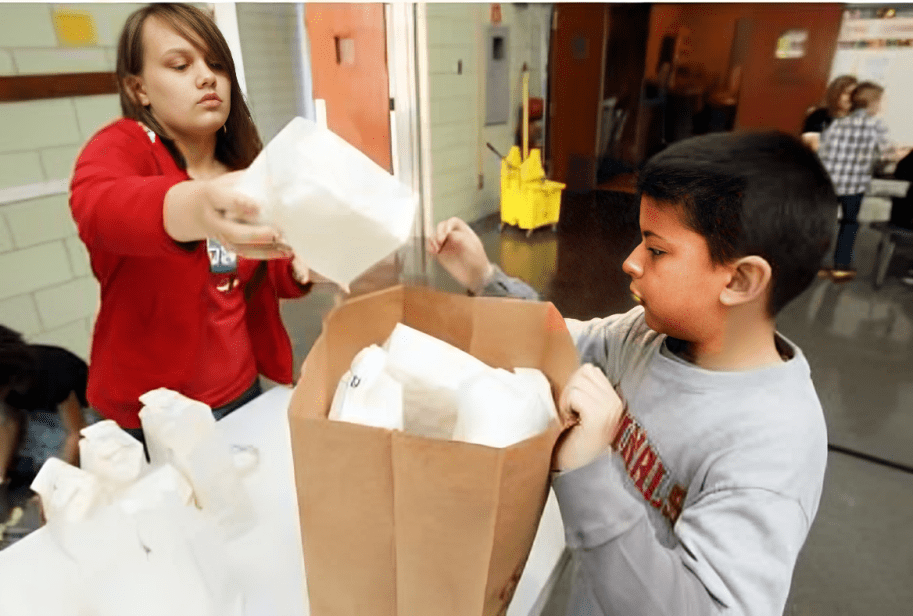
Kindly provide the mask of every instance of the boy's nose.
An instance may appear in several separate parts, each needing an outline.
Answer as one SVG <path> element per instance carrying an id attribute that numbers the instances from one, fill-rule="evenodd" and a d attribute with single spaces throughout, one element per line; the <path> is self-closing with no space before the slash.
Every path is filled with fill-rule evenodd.
<path id="1" fill-rule="evenodd" d="M 642 268 L 638 254 L 644 244 L 641 243 L 633 250 L 625 260 L 622 266 L 622 271 L 632 278 L 639 278 L 642 274 Z"/>

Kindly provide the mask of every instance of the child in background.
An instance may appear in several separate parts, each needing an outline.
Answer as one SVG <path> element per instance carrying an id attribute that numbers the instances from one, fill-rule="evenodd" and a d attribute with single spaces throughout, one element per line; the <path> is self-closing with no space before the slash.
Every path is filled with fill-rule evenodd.
<path id="1" fill-rule="evenodd" d="M 559 411 L 574 423 L 555 446 L 553 485 L 565 524 L 566 542 L 575 555 L 575 574 L 568 615 L 707 614 L 778 615 L 783 613 L 796 560 L 819 505 L 827 456 L 827 438 L 822 410 L 802 350 L 776 331 L 775 315 L 812 282 L 833 234 L 835 196 L 827 174 L 813 153 L 798 140 L 778 133 L 708 135 L 678 142 L 649 160 L 639 176 L 641 242 L 622 265 L 640 305 L 628 312 L 586 322 L 566 319 L 583 365 L 570 379 L 559 400 Z M 475 293 L 535 297 L 535 291 L 489 263 L 479 238 L 459 218 L 442 222 L 429 240 L 429 250 L 459 282 Z"/>
<path id="2" fill-rule="evenodd" d="M 858 81 L 853 75 L 841 75 L 834 79 L 828 87 L 825 96 L 824 106 L 814 109 L 805 119 L 802 130 L 802 139 L 811 149 L 816 151 L 819 147 L 821 133 L 836 119 L 844 117 L 851 111 L 851 95 Z"/>
<path id="3" fill-rule="evenodd" d="M 14 503 L 11 490 L 23 488 L 31 483 L 43 463 L 51 456 L 55 456 L 73 465 L 79 465 L 78 444 L 81 429 L 92 419 L 86 410 L 87 365 L 82 359 L 65 349 L 56 346 L 27 344 L 19 333 L 0 325 L 0 525 L 8 520 Z"/>
<path id="4" fill-rule="evenodd" d="M 855 239 L 859 226 L 857 219 L 865 192 L 871 180 L 876 162 L 892 155 L 894 150 L 888 138 L 888 128 L 876 115 L 879 111 L 884 91 L 883 87 L 871 82 L 864 82 L 857 85 L 851 96 L 851 110 L 849 115 L 835 120 L 822 133 L 818 154 L 832 180 L 841 210 L 841 218 L 834 257 L 833 268 L 821 270 L 821 277 L 829 277 L 837 283 L 855 279 L 856 271 L 851 268 Z"/>

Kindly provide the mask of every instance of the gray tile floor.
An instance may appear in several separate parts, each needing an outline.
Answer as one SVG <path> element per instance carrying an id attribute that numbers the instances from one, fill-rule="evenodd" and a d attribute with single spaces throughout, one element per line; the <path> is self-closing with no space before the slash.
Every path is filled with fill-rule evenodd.
<path id="1" fill-rule="evenodd" d="M 902 285 L 897 277 L 913 264 L 913 251 L 898 250 L 884 286 L 876 292 L 871 282 L 878 235 L 864 225 L 858 236 L 855 261 L 861 275 L 853 282 L 838 284 L 819 279 L 780 315 L 779 330 L 802 347 L 812 365 L 813 377 L 825 410 L 832 449 L 819 513 L 796 567 L 791 595 L 785 612 L 790 616 L 823 615 L 892 615 L 913 613 L 913 479 L 913 462 L 913 289 Z M 497 216 L 474 223 L 490 257 L 510 273 L 525 278 L 568 317 L 588 318 L 625 310 L 634 305 L 620 264 L 637 241 L 636 205 L 630 196 L 613 193 L 566 196 L 558 232 L 539 230 L 530 238 L 510 227 L 499 233 Z M 381 265 L 352 288 L 355 294 L 405 280 L 456 292 L 460 290 L 432 261 L 425 261 L 417 246 L 404 250 L 398 263 Z M 340 297 L 328 289 L 319 289 L 305 299 L 283 304 L 283 315 L 292 337 L 298 366 L 319 332 L 321 319 Z M 567 575 L 562 577 L 544 611 L 545 616 L 561 615 L 567 591 Z"/>

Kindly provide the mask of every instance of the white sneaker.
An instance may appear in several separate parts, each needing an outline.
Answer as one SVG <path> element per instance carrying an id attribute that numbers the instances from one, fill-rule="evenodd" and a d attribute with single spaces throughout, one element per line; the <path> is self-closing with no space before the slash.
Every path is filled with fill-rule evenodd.
<path id="1" fill-rule="evenodd" d="M 906 285 L 913 287 L 913 269 L 909 270 L 905 276 L 901 278 L 901 282 Z"/>

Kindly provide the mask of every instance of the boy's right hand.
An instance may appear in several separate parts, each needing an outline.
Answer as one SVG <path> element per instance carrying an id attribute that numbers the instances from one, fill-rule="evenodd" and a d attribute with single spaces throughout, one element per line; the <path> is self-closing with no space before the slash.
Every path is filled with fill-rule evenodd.
<path id="1" fill-rule="evenodd" d="M 570 378 L 561 395 L 558 406 L 559 415 L 571 426 L 559 439 L 553 457 L 554 470 L 567 471 L 585 466 L 610 449 L 616 437 L 624 410 L 624 403 L 601 369 L 592 364 L 583 364 Z"/>
<path id="2" fill-rule="evenodd" d="M 438 224 L 427 243 L 427 251 L 434 255 L 451 276 L 471 292 L 478 292 L 492 272 L 493 267 L 488 259 L 479 237 L 463 220 L 453 217 Z"/>

